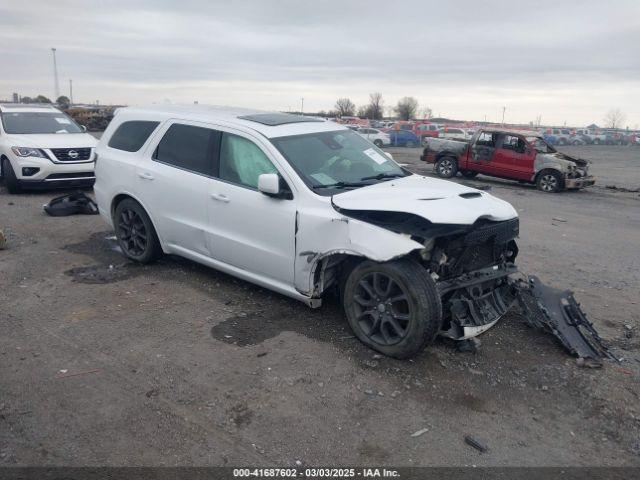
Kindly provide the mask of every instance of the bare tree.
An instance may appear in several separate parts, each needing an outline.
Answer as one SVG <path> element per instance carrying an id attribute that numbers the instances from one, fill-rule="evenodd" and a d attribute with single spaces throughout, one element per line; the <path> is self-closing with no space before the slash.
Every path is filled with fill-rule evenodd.
<path id="1" fill-rule="evenodd" d="M 423 107 L 420 111 L 421 115 L 423 119 L 428 119 L 432 118 L 433 114 L 432 109 L 428 107 Z"/>
<path id="2" fill-rule="evenodd" d="M 419 105 L 417 100 L 413 97 L 404 97 L 399 100 L 395 109 L 396 113 L 397 113 L 401 120 L 409 120 L 415 117 L 418 110 Z"/>
<path id="3" fill-rule="evenodd" d="M 375 120 L 379 120 L 383 118 L 383 103 L 382 94 L 378 92 L 374 92 L 369 95 L 370 99 L 369 105 L 367 107 L 367 117 Z"/>
<path id="4" fill-rule="evenodd" d="M 606 115 L 604 119 L 606 127 L 611 129 L 620 128 L 626 119 L 626 115 L 619 109 L 611 109 Z"/>
<path id="5" fill-rule="evenodd" d="M 336 101 L 335 108 L 337 111 L 339 116 L 353 116 L 356 109 L 355 104 L 348 98 L 340 98 Z"/>

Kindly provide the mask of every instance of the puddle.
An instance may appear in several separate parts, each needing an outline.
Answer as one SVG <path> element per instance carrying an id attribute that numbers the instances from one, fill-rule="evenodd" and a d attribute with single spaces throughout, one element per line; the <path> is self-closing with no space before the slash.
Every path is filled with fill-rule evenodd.
<path id="1" fill-rule="evenodd" d="M 77 282 L 89 284 L 104 284 L 116 282 L 136 276 L 139 273 L 140 267 L 135 264 L 125 264 L 104 266 L 102 265 L 96 265 L 84 267 L 73 268 L 64 272 L 70 276 Z"/>
<path id="2" fill-rule="evenodd" d="M 340 311 L 333 305 L 328 305 L 320 311 L 304 311 L 308 308 L 302 304 L 283 309 L 276 309 L 276 311 L 247 313 L 231 317 L 212 327 L 211 332 L 212 337 L 223 342 L 243 347 L 256 345 L 275 337 L 285 331 L 294 332 L 316 340 L 332 342 L 346 341 L 354 339 Z"/>

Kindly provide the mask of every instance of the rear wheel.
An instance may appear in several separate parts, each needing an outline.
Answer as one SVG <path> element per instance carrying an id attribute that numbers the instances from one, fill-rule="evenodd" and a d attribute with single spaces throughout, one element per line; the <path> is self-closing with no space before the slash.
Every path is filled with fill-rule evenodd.
<path id="1" fill-rule="evenodd" d="M 4 178 L 7 191 L 11 194 L 16 194 L 22 191 L 19 180 L 17 178 L 10 162 L 6 157 L 2 161 L 2 174 Z"/>
<path id="2" fill-rule="evenodd" d="M 544 192 L 550 193 L 554 193 L 558 192 L 564 188 L 564 184 L 563 179 L 560 173 L 554 170 L 543 170 L 539 175 L 537 181 L 537 188 Z"/>
<path id="3" fill-rule="evenodd" d="M 382 140 L 378 139 L 377 139 L 373 142 L 378 148 L 382 148 L 383 144 Z"/>
<path id="4" fill-rule="evenodd" d="M 474 171 L 468 170 L 461 170 L 461 173 L 463 177 L 468 178 L 473 178 L 477 176 L 478 174 L 479 173 Z"/>
<path id="5" fill-rule="evenodd" d="M 435 170 L 438 176 L 445 178 L 451 178 L 455 176 L 458 170 L 457 161 L 454 157 L 444 157 L 436 161 Z"/>
<path id="6" fill-rule="evenodd" d="M 410 140 L 406 142 L 406 147 L 411 148 L 413 148 L 417 146 L 415 142 Z"/>
<path id="7" fill-rule="evenodd" d="M 115 209 L 114 217 L 114 221 L 118 242 L 125 256 L 130 259 L 140 263 L 151 263 L 162 255 L 162 250 L 153 225 L 148 215 L 142 206 L 130 197 L 120 202 Z"/>
<path id="8" fill-rule="evenodd" d="M 597 138 L 593 140 L 593 143 L 596 145 L 600 145 L 601 141 L 601 140 Z"/>
<path id="9" fill-rule="evenodd" d="M 367 261 L 362 262 L 353 269 L 346 280 L 343 291 L 343 304 L 349 325 L 357 337 L 368 346 L 386 355 L 397 358 L 408 358 L 421 352 L 438 335 L 442 322 L 442 308 L 439 296 L 434 283 L 426 270 L 416 263 L 406 259 L 382 263 Z"/>

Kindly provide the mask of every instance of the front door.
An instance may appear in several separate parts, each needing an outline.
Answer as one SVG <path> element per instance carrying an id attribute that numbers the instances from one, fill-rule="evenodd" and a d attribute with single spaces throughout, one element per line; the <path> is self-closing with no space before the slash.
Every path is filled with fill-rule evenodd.
<path id="1" fill-rule="evenodd" d="M 279 173 L 266 151 L 258 145 L 259 141 L 239 133 L 222 132 L 218 169 L 210 183 L 208 198 L 208 212 L 210 227 L 208 243 L 212 257 L 229 265 L 261 275 L 289 286 L 293 285 L 294 275 L 296 224 L 296 199 L 273 198 L 258 191 L 258 176 L 263 173 Z M 283 179 L 283 188 L 287 188 Z"/>

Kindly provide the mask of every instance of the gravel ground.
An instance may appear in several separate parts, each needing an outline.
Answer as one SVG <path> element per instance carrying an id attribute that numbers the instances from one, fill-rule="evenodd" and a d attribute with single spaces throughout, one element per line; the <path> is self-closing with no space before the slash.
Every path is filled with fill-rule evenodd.
<path id="1" fill-rule="evenodd" d="M 57 193 L 49 192 L 9 196 L 0 186 L 0 224 L 8 238 L 8 248 L 0 252 L 0 465 L 295 465 L 296 460 L 306 465 L 492 465 L 545 466 L 596 465 L 640 466 L 640 323 L 638 316 L 640 273 L 640 194 L 632 191 L 640 186 L 640 149 L 624 147 L 572 147 L 565 150 L 591 160 L 600 185 L 585 191 L 545 195 L 531 187 L 486 177 L 464 182 L 481 187 L 514 204 L 521 216 L 520 267 L 554 285 L 573 289 L 601 333 L 624 360 L 596 370 L 580 368 L 549 336 L 527 329 L 513 312 L 484 335 L 478 353 L 457 353 L 451 344 L 441 340 L 412 361 L 399 361 L 380 357 L 353 338 L 334 298 L 318 310 L 177 257 L 166 257 L 151 267 L 127 263 L 115 248 L 112 233 L 98 216 L 45 217 L 40 206 Z M 419 149 L 393 149 L 394 157 L 416 172 L 430 174 L 431 168 L 418 161 Z M 490 449 L 483 454 L 464 443 L 465 434 L 485 442 Z M 625 338 L 625 324 L 631 328 L 632 338 Z"/>

